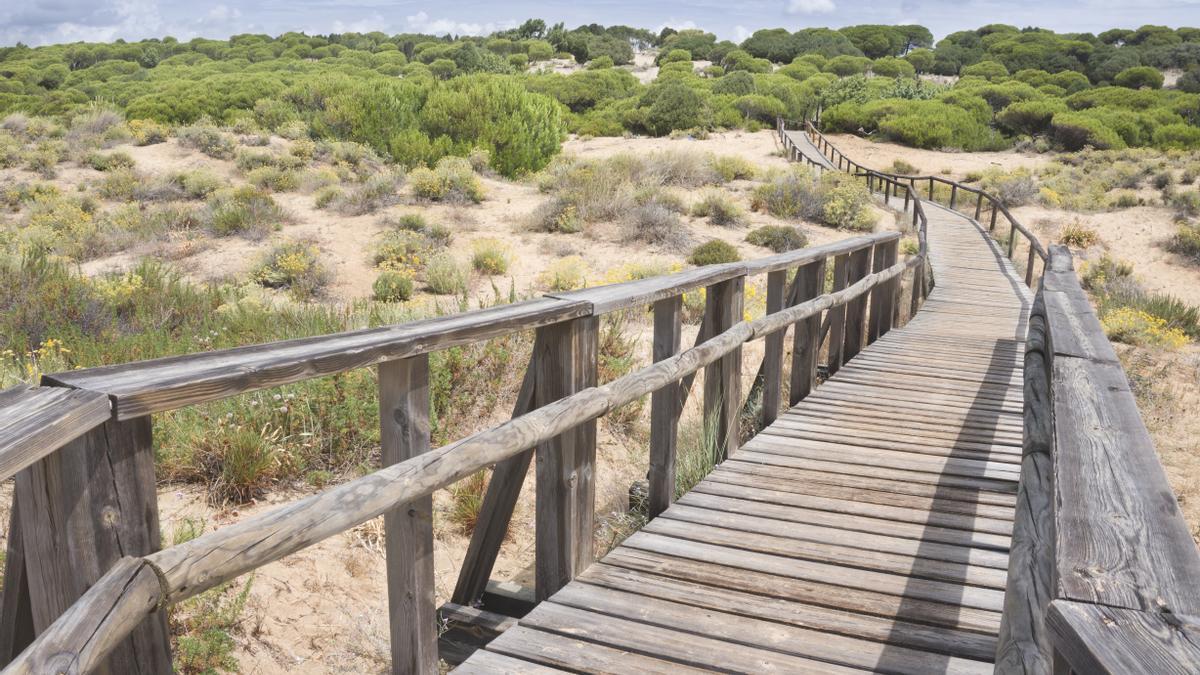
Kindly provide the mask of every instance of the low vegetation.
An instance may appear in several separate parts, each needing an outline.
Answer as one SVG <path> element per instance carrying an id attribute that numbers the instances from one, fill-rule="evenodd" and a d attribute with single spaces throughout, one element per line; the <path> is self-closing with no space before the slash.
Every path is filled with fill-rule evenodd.
<path id="1" fill-rule="evenodd" d="M 1192 340 L 1200 339 L 1200 311 L 1174 297 L 1146 291 L 1136 279 L 1132 265 L 1115 260 L 1107 255 L 1085 265 L 1081 271 L 1084 287 L 1090 291 L 1096 303 L 1101 323 L 1110 339 L 1130 344 L 1170 349 L 1177 349 Z"/>

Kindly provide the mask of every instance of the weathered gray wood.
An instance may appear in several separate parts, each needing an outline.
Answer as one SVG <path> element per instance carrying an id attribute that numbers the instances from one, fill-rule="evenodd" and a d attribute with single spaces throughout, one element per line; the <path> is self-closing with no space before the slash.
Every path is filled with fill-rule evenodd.
<path id="1" fill-rule="evenodd" d="M 876 287 L 872 292 L 870 298 L 870 311 L 867 338 L 867 344 L 874 343 L 876 339 L 887 333 L 892 327 L 894 304 L 896 293 L 896 283 L 892 282 L 885 286 Z M 895 264 L 897 260 L 898 241 L 875 244 L 872 260 L 872 272 L 878 272 Z"/>
<path id="2" fill-rule="evenodd" d="M 412 322 L 332 335 L 300 339 L 60 373 L 44 377 L 45 382 L 106 393 L 113 399 L 115 417 L 120 420 L 224 398 L 242 393 L 369 366 L 388 361 L 488 339 L 520 330 L 527 330 L 589 314 L 590 303 L 545 298 Z"/>
<path id="3" fill-rule="evenodd" d="M 15 497 L 18 507 L 34 631 L 41 635 L 122 557 L 151 554 L 160 548 L 150 418 L 141 418 L 124 422 L 108 422 L 26 468 L 17 475 Z M 130 638 L 113 648 L 106 667 L 113 673 L 169 673 L 171 666 L 165 614 L 158 613 L 141 622 Z"/>
<path id="4" fill-rule="evenodd" d="M 1127 673 L 1190 674 L 1200 669 L 1200 616 L 1152 611 L 1141 611 L 1058 600 L 1051 603 L 1047 616 L 1047 626 L 1058 654 L 1072 672 L 1103 675 L 1123 675 Z"/>
<path id="5" fill-rule="evenodd" d="M 794 406 L 810 394 L 816 385 L 817 371 L 821 341 L 821 316 L 817 314 L 796 324 L 794 331 L 792 363 L 790 377 L 789 397 L 790 405 Z M 818 296 L 824 291 L 826 259 L 820 259 L 798 269 L 794 281 L 793 295 L 796 302 L 802 303 Z"/>
<path id="6" fill-rule="evenodd" d="M 711 429 L 715 441 L 718 461 L 736 452 L 740 438 L 739 415 L 741 399 L 741 351 L 739 347 L 706 368 L 704 379 L 704 417 L 706 429 Z M 709 287 L 706 296 L 705 321 L 711 326 L 714 333 L 724 332 L 743 319 L 743 305 L 744 277 L 737 277 Z"/>
<path id="7" fill-rule="evenodd" d="M 535 589 L 539 601 L 549 597 L 589 565 L 593 558 L 594 470 L 596 445 L 595 421 L 587 421 L 537 446 L 536 475 L 537 479 Z M 588 317 L 539 329 L 533 360 L 536 375 L 535 388 L 535 405 L 541 407 L 596 385 L 598 318 Z"/>
<path id="8" fill-rule="evenodd" d="M 122 656 L 117 646 L 123 647 L 129 644 L 120 642 L 123 636 L 146 622 L 147 614 L 158 618 L 165 626 L 165 612 L 154 613 L 159 597 L 160 583 L 152 569 L 137 558 L 125 557 L 116 561 L 103 577 L 90 586 L 81 598 L 39 636 L 38 641 L 42 649 L 25 651 L 11 663 L 5 671 L 6 675 L 41 675 L 45 673 L 69 673 L 110 672 L 117 673 L 140 672 L 135 670 L 122 670 L 117 665 Z M 172 673 L 169 659 L 159 670 L 142 672 Z"/>
<path id="9" fill-rule="evenodd" d="M 461 605 L 470 606 L 478 603 L 485 590 L 507 531 L 533 456 L 533 450 L 527 450 L 495 463 L 472 535 L 451 600 Z M 512 419 L 531 411 L 534 405 L 534 387 L 536 372 L 531 363 L 527 368 L 514 407 Z"/>
<path id="10" fill-rule="evenodd" d="M 785 330 L 767 336 L 765 340 L 763 367 L 762 413 L 761 422 L 763 427 L 769 426 L 777 418 L 782 401 L 782 394 Z M 786 270 L 772 272 L 768 275 L 767 286 L 766 309 L 767 313 L 773 313 L 783 309 L 785 302 Z"/>
<path id="11" fill-rule="evenodd" d="M 1051 649 L 1044 627 L 1044 613 L 1054 593 L 1054 541 L 1053 428 L 1050 389 L 1050 360 L 1053 356 L 1047 345 L 1045 307 L 1039 296 L 1030 317 L 1024 365 L 1024 421 L 1025 429 L 1021 477 L 1010 553 L 1005 605 L 995 659 L 998 672 L 1036 675 L 1049 672 L 1051 665 Z"/>
<path id="12" fill-rule="evenodd" d="M 546 675 L 569 672 L 547 666 L 504 655 L 496 652 L 480 650 L 454 671 L 460 675 Z"/>
<path id="13" fill-rule="evenodd" d="M 104 394 L 53 387 L 17 386 L 0 392 L 0 480 L 5 480 L 31 464 L 108 420 L 111 414 L 108 398 Z"/>
<path id="14" fill-rule="evenodd" d="M 392 665 L 392 673 L 424 673 L 436 671 L 438 662 L 438 630 L 435 603 L 432 512 L 432 496 L 425 496 L 400 505 L 384 514 L 384 520 Z M 381 464 L 386 467 L 428 452 L 430 448 L 430 424 L 429 357 L 424 354 L 413 357 L 381 363 L 378 368 L 379 389 Z"/>
<path id="15" fill-rule="evenodd" d="M 648 483 L 648 516 L 653 518 L 670 506 L 675 497 L 676 481 L 676 458 L 678 426 L 681 409 L 679 384 L 675 383 L 652 393 Z M 655 302 L 654 309 L 653 361 L 658 362 L 677 354 L 681 346 L 682 318 L 682 296 L 675 296 Z"/>
<path id="16" fill-rule="evenodd" d="M 840 368 L 843 362 L 844 347 L 847 333 L 846 329 L 848 308 L 843 306 L 832 308 L 828 315 L 829 325 L 827 359 L 827 365 L 830 375 L 835 374 Z M 846 287 L 850 284 L 849 278 L 851 266 L 851 254 L 846 254 L 834 258 L 833 279 L 833 285 L 832 290 L 836 292 Z"/>
<path id="17" fill-rule="evenodd" d="M 4 587 L 3 594 L 0 598 L 0 667 L 6 665 L 31 642 L 35 636 L 30 604 L 30 593 L 25 568 L 25 561 L 20 528 L 20 518 L 17 512 L 17 504 L 14 502 L 10 517 L 10 524 L 7 531 L 6 566 L 3 579 Z"/>

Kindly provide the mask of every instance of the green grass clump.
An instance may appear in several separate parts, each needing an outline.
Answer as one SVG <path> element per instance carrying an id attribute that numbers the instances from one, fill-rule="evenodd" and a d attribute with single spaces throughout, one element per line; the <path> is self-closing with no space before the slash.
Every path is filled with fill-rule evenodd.
<path id="1" fill-rule="evenodd" d="M 198 124 L 179 128 L 175 133 L 180 145 L 197 150 L 208 156 L 218 159 L 233 159 L 236 147 L 236 142 L 232 135 L 222 131 L 214 126 L 205 124 Z"/>
<path id="2" fill-rule="evenodd" d="M 247 182 L 257 187 L 266 189 L 276 192 L 285 192 L 299 189 L 300 179 L 296 171 L 284 169 L 273 166 L 262 166 L 248 172 L 246 176 Z"/>
<path id="3" fill-rule="evenodd" d="M 687 259 L 689 263 L 699 266 L 735 262 L 741 260 L 741 256 L 733 245 L 718 239 L 712 239 L 695 247 Z"/>
<path id="4" fill-rule="evenodd" d="M 414 196 L 433 201 L 446 201 L 460 203 L 480 203 L 484 197 L 483 187 L 469 160 L 458 157 L 445 157 L 438 161 L 434 170 L 422 167 L 412 171 L 408 177 Z"/>
<path id="5" fill-rule="evenodd" d="M 344 198 L 344 191 L 339 186 L 333 185 L 329 185 L 318 188 L 313 194 L 314 206 L 318 209 L 324 209 L 329 208 Z"/>
<path id="6" fill-rule="evenodd" d="M 336 206 L 339 211 L 348 215 L 362 215 L 375 212 L 398 201 L 397 189 L 401 179 L 400 175 L 389 172 L 385 172 L 368 177 L 364 182 L 344 194 L 336 200 Z"/>
<path id="7" fill-rule="evenodd" d="M 919 169 L 910 163 L 901 158 L 897 158 L 893 162 L 889 169 L 891 173 L 902 175 L 916 175 L 920 173 Z"/>
<path id="8" fill-rule="evenodd" d="M 439 295 L 462 295 L 466 293 L 468 284 L 469 273 L 466 267 L 450 253 L 445 252 L 431 255 L 425 264 L 425 282 L 430 292 Z"/>
<path id="9" fill-rule="evenodd" d="M 767 248 L 777 253 L 803 248 L 808 245 L 808 238 L 800 229 L 792 226 L 778 225 L 767 225 L 755 229 L 747 234 L 746 241 L 753 245 Z"/>
<path id="10" fill-rule="evenodd" d="M 256 238 L 263 237 L 289 220 L 288 214 L 274 200 L 267 191 L 251 186 L 243 186 L 238 188 L 217 190 L 209 198 L 206 205 L 205 220 L 209 228 L 218 236 L 227 236 L 236 234 Z"/>
<path id="11" fill-rule="evenodd" d="M 403 302 L 411 299 L 414 291 L 414 282 L 411 274 L 401 270 L 391 269 L 383 269 L 373 283 L 373 290 L 374 298 L 382 302 Z"/>
<path id="12" fill-rule="evenodd" d="M 1099 234 L 1094 230 L 1087 227 L 1077 220 L 1064 227 L 1059 236 L 1059 243 L 1077 248 L 1084 249 L 1089 248 L 1099 242 Z"/>
<path id="13" fill-rule="evenodd" d="M 1185 223 L 1179 225 L 1176 233 L 1168 243 L 1168 249 L 1174 252 L 1187 257 L 1200 264 L 1200 226 Z"/>
<path id="14" fill-rule="evenodd" d="M 728 182 L 741 179 L 749 180 L 755 178 L 757 171 L 752 163 L 740 157 L 731 155 L 711 156 L 710 165 L 723 182 Z"/>
<path id="15" fill-rule="evenodd" d="M 692 215 L 700 217 L 707 217 L 711 224 L 721 226 L 733 226 L 738 225 L 742 222 L 743 216 L 741 209 L 736 205 L 730 197 L 720 192 L 714 190 L 706 193 L 692 208 Z"/>
<path id="16" fill-rule="evenodd" d="M 506 274 L 511 262 L 511 253 L 509 247 L 502 241 L 492 238 L 485 238 L 474 241 L 472 245 L 472 265 L 478 272 L 488 275 Z"/>
<path id="17" fill-rule="evenodd" d="M 276 246 L 269 251 L 252 274 L 254 281 L 268 288 L 287 289 L 296 299 L 309 299 L 318 294 L 328 280 L 328 274 L 319 259 L 320 254 L 316 247 L 302 242 L 290 242 Z"/>
<path id="18" fill-rule="evenodd" d="M 175 671 L 185 675 L 207 674 L 225 671 L 234 673 L 239 666 L 233 655 L 236 644 L 231 634 L 237 631 L 246 607 L 253 580 L 252 575 L 238 591 L 228 582 L 181 602 L 170 609 L 169 622 L 174 639 L 173 649 Z"/>
<path id="19" fill-rule="evenodd" d="M 134 159 L 126 152 L 120 151 L 116 151 L 105 153 L 97 151 L 88 154 L 86 160 L 87 164 L 98 171 L 109 171 L 115 169 L 128 169 L 134 167 L 135 163 Z"/>

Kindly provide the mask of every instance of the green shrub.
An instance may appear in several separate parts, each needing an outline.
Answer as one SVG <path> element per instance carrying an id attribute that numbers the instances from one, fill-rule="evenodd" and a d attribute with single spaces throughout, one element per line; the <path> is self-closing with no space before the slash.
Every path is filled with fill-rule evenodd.
<path id="1" fill-rule="evenodd" d="M 384 302 L 402 302 L 411 299 L 414 291 L 414 282 L 411 274 L 396 270 L 384 269 L 377 277 L 372 286 L 374 299 Z"/>
<path id="2" fill-rule="evenodd" d="M 419 233 L 403 230 L 392 230 L 382 233 L 373 253 L 373 263 L 378 266 L 391 269 L 412 269 L 422 266 L 428 257 L 429 249 L 429 241 Z"/>
<path id="3" fill-rule="evenodd" d="M 532 230 L 543 232 L 570 234 L 582 231 L 584 224 L 579 215 L 577 207 L 566 199 L 555 197 L 540 204 L 532 213 L 530 218 Z"/>
<path id="4" fill-rule="evenodd" d="M 1171 251 L 1190 258 L 1195 262 L 1200 262 L 1200 227 L 1190 224 L 1180 224 L 1176 233 L 1169 242 L 1168 247 Z"/>
<path id="5" fill-rule="evenodd" d="M 815 218 L 820 210 L 815 197 L 815 188 L 812 174 L 806 169 L 799 169 L 777 175 L 755 189 L 752 195 L 751 205 L 753 209 L 767 212 L 781 218 Z"/>
<path id="6" fill-rule="evenodd" d="M 1031 171 L 1023 167 L 1007 172 L 995 169 L 984 171 L 980 186 L 1007 207 L 1024 205 L 1030 203 L 1039 193 L 1038 185 Z"/>
<path id="7" fill-rule="evenodd" d="M 712 156 L 710 165 L 724 183 L 741 179 L 753 179 L 757 173 L 753 164 L 747 160 L 735 155 Z"/>
<path id="8" fill-rule="evenodd" d="M 204 220 L 209 228 L 218 236 L 237 234 L 260 238 L 289 220 L 289 216 L 274 200 L 268 192 L 252 186 L 243 186 L 232 189 L 224 189 L 214 192 L 207 201 Z"/>
<path id="9" fill-rule="evenodd" d="M 1189 124 L 1179 123 L 1165 125 L 1155 130 L 1152 137 L 1154 146 L 1161 149 L 1172 149 L 1189 150 L 1200 149 L 1200 128 Z"/>
<path id="10" fill-rule="evenodd" d="M 473 256 L 472 261 L 472 267 L 481 273 L 489 275 L 503 274 L 507 272 L 511 259 L 510 248 L 500 240 L 492 238 L 485 238 L 474 241 L 472 245 Z"/>
<path id="11" fill-rule="evenodd" d="M 1183 220 L 1200 216 L 1200 191 L 1193 190 L 1189 191 L 1180 191 L 1173 194 L 1168 202 L 1175 212 L 1175 218 Z"/>
<path id="12" fill-rule="evenodd" d="M 99 171 L 109 171 L 115 169 L 129 169 L 134 167 L 135 163 L 134 159 L 128 153 L 121 151 L 116 151 L 108 153 L 104 153 L 96 151 L 89 154 L 86 160 L 91 167 Z"/>
<path id="13" fill-rule="evenodd" d="M 672 248 L 676 248 L 686 245 L 689 239 L 686 227 L 675 211 L 658 202 L 652 202 L 631 208 L 626 218 L 625 228 L 625 240 L 635 241 Z"/>
<path id="14" fill-rule="evenodd" d="M 325 209 L 344 198 L 344 192 L 340 187 L 333 185 L 328 185 L 318 189 L 313 193 L 314 205 L 317 209 Z"/>
<path id="15" fill-rule="evenodd" d="M 781 253 L 792 250 L 803 248 L 808 245 L 808 238 L 799 228 L 791 226 L 775 225 L 766 225 L 755 229 L 747 234 L 746 241 L 753 245 L 767 248 L 776 253 Z"/>
<path id="16" fill-rule="evenodd" d="M 301 242 L 290 242 L 275 246 L 266 255 L 252 274 L 253 280 L 265 287 L 287 289 L 296 299 L 309 299 L 318 293 L 328 281 L 328 275 L 319 259 L 320 254 L 314 245 Z"/>
<path id="17" fill-rule="evenodd" d="M 1099 242 L 1099 237 L 1095 230 L 1087 227 L 1077 220 L 1064 227 L 1059 236 L 1059 243 L 1082 249 L 1087 249 Z"/>
<path id="18" fill-rule="evenodd" d="M 1163 171 L 1156 174 L 1155 175 L 1152 180 L 1152 184 L 1156 189 L 1163 190 L 1169 187 L 1173 182 L 1173 175 L 1168 171 Z"/>
<path id="19" fill-rule="evenodd" d="M 699 266 L 735 262 L 741 260 L 740 255 L 735 247 L 727 242 L 717 239 L 713 239 L 694 247 L 688 258 L 688 263 Z"/>
<path id="20" fill-rule="evenodd" d="M 152 120 L 131 120 L 126 124 L 136 145 L 143 146 L 165 142 L 169 134 L 169 130 L 166 126 Z"/>
<path id="21" fill-rule="evenodd" d="M 841 229 L 847 229 L 855 231 L 874 231 L 876 223 L 876 217 L 870 205 L 870 195 L 866 186 L 855 177 L 844 174 L 829 173 L 821 177 L 822 215 L 821 220 L 824 224 Z"/>
<path id="22" fill-rule="evenodd" d="M 195 199 L 204 198 L 224 187 L 227 183 L 224 179 L 205 169 L 197 169 L 177 174 L 173 179 L 179 184 L 188 197 Z"/>
<path id="23" fill-rule="evenodd" d="M 341 197 L 337 199 L 336 204 L 339 211 L 348 215 L 362 215 L 375 212 L 398 201 L 397 187 L 401 180 L 400 176 L 389 171 L 385 171 L 371 176 L 348 192 L 343 193 Z"/>
<path id="24" fill-rule="evenodd" d="M 986 60 L 963 68 L 960 72 L 961 77 L 979 77 L 991 81 L 999 81 L 1007 78 L 1009 74 L 1008 69 L 1000 62 L 990 60 Z"/>
<path id="25" fill-rule="evenodd" d="M 483 200 L 484 190 L 469 160 L 457 157 L 446 157 L 439 160 L 435 169 L 419 168 L 413 170 L 408 177 L 414 196 L 423 199 L 464 203 L 478 203 Z"/>
<path id="26" fill-rule="evenodd" d="M 895 174 L 904 175 L 918 175 L 920 171 L 918 168 L 903 159 L 896 158 L 890 167 L 890 171 Z"/>
<path id="27" fill-rule="evenodd" d="M 185 147 L 195 149 L 211 157 L 219 159 L 229 159 L 233 157 L 236 147 L 236 143 L 232 136 L 210 125 L 198 124 L 179 128 L 176 133 L 179 143 Z"/>
<path id="28" fill-rule="evenodd" d="M 556 259 L 544 270 L 538 276 L 538 283 L 551 291 L 560 292 L 575 290 L 583 288 L 587 285 L 587 266 L 582 257 L 575 255 Z"/>
<path id="29" fill-rule="evenodd" d="M 1097 118 L 1079 112 L 1061 112 L 1054 115 L 1050 126 L 1057 144 L 1067 151 L 1077 151 L 1089 146 L 1096 149 L 1121 148 L 1127 147 L 1124 140 L 1113 130 Z"/>
<path id="30" fill-rule="evenodd" d="M 1164 82 L 1164 75 L 1155 68 L 1148 66 L 1138 66 L 1125 69 L 1117 74 L 1113 81 L 1118 86 L 1133 89 L 1161 89 Z"/>
<path id="31" fill-rule="evenodd" d="M 1055 115 L 1066 111 L 1066 105 L 1058 100 L 1040 100 L 1018 101 L 1006 106 L 996 117 L 998 123 L 1005 128 L 1016 134 L 1035 135 L 1044 133 L 1048 130 Z"/>
<path id="32" fill-rule="evenodd" d="M 466 293 L 468 282 L 468 269 L 452 255 L 448 253 L 440 253 L 432 256 L 427 261 L 425 271 L 425 281 L 430 292 L 440 295 L 461 295 Z"/>
<path id="33" fill-rule="evenodd" d="M 133 199 L 134 191 L 145 181 L 145 177 L 130 169 L 120 169 L 107 172 L 97 184 L 97 191 L 104 199 L 123 200 Z"/>
<path id="34" fill-rule="evenodd" d="M 254 186 L 270 190 L 274 192 L 285 192 L 298 189 L 300 181 L 299 176 L 295 171 L 282 169 L 272 166 L 264 166 L 252 170 L 246 174 L 247 182 Z"/>
<path id="35" fill-rule="evenodd" d="M 706 192 L 702 199 L 693 206 L 692 215 L 699 217 L 707 217 L 711 224 L 721 226 L 735 226 L 742 222 L 743 215 L 741 210 L 727 195 L 714 190 Z"/>

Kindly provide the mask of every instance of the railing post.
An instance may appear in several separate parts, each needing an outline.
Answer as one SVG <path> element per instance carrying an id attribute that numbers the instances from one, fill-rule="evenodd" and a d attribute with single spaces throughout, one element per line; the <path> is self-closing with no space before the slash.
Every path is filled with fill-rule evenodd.
<path id="1" fill-rule="evenodd" d="M 719 462 L 737 451 L 739 439 L 740 385 L 741 355 L 742 351 L 740 347 L 705 368 L 704 385 L 704 422 L 707 428 L 713 429 Z M 743 296 L 745 276 L 740 276 L 708 286 L 706 295 L 705 322 L 712 327 L 711 335 L 721 334 L 743 319 Z"/>
<path id="2" fill-rule="evenodd" d="M 911 192 L 906 188 L 904 195 L 904 211 L 907 211 L 909 207 L 911 196 Z"/>
<path id="3" fill-rule="evenodd" d="M 957 195 L 958 186 L 957 183 L 952 183 L 951 188 L 951 192 L 949 204 L 949 208 L 952 210 L 955 210 Z"/>
<path id="4" fill-rule="evenodd" d="M 816 383 L 818 359 L 820 348 L 821 314 L 817 313 L 812 316 L 797 323 L 794 330 L 792 363 L 790 379 L 789 405 L 795 405 L 805 398 L 813 389 Z M 820 296 L 824 290 L 826 263 L 826 259 L 822 258 L 798 268 L 793 284 L 792 298 L 797 305 Z"/>
<path id="5" fill-rule="evenodd" d="M 535 563 L 536 600 L 542 601 L 564 586 L 589 565 L 593 558 L 594 483 L 593 476 L 596 446 L 596 423 L 592 419 L 536 447 Z M 535 407 L 540 407 L 595 385 L 597 375 L 598 317 L 583 317 L 539 328 L 534 348 Z"/>
<path id="6" fill-rule="evenodd" d="M 890 203 L 890 199 L 892 188 L 892 183 L 887 179 L 880 178 L 883 185 L 884 203 L 886 205 Z"/>
<path id="7" fill-rule="evenodd" d="M 832 307 L 828 310 L 829 322 L 827 360 L 828 373 L 832 375 L 838 371 L 843 361 L 847 308 L 846 303 L 838 306 Z M 850 253 L 834 256 L 832 291 L 836 292 L 844 289 L 849 285 Z"/>
<path id="8" fill-rule="evenodd" d="M 1031 240 L 1030 244 L 1025 279 L 1025 283 L 1027 287 L 1032 287 L 1033 283 L 1034 268 L 1036 259 L 1036 251 Z"/>
<path id="9" fill-rule="evenodd" d="M 992 202 L 990 206 L 991 206 L 991 211 L 989 228 L 989 232 L 994 232 L 996 224 L 997 210 L 995 202 Z"/>
<path id="10" fill-rule="evenodd" d="M 681 411 L 680 383 L 674 382 L 652 393 L 648 485 L 648 513 L 650 518 L 654 518 L 669 507 L 674 499 L 676 479 L 676 458 L 678 423 Z M 674 296 L 657 301 L 654 306 L 653 362 L 658 362 L 679 353 L 681 345 L 682 309 L 682 296 Z"/>
<path id="11" fill-rule="evenodd" d="M 144 556 L 161 548 L 150 416 L 107 422 L 18 473 L 14 501 L 20 516 L 19 530 L 24 557 L 31 616 L 35 634 L 41 634 L 113 566 L 124 556 Z M 142 621 L 106 659 L 110 673 L 168 673 L 173 672 L 165 611 L 155 611 Z"/>
<path id="12" fill-rule="evenodd" d="M 1011 260 L 1013 259 L 1016 245 L 1017 230 L 1015 224 L 1010 221 L 1010 230 L 1007 248 L 1007 257 Z"/>
<path id="13" fill-rule="evenodd" d="M 399 506 L 384 514 L 384 519 L 392 673 L 436 673 L 438 665 L 438 629 L 435 602 L 432 497 L 428 496 Z M 429 359 L 427 353 L 417 356 L 383 363 L 378 367 L 379 389 L 381 465 L 389 466 L 430 451 L 430 422 Z"/>
<path id="14" fill-rule="evenodd" d="M 934 178 L 930 176 L 929 181 L 929 197 L 928 197 L 930 201 L 934 201 Z"/>
<path id="15" fill-rule="evenodd" d="M 781 403 L 783 371 L 784 343 L 786 336 L 786 330 L 781 330 L 766 336 L 764 350 L 764 374 L 762 400 L 762 424 L 764 428 L 776 420 Z M 785 292 L 787 269 L 769 272 L 767 282 L 766 313 L 771 314 L 781 311 L 785 305 Z"/>
<path id="16" fill-rule="evenodd" d="M 845 338 L 845 346 L 843 352 L 843 363 L 847 362 L 861 351 L 863 344 L 866 327 L 866 319 L 868 304 L 867 294 L 863 293 L 848 301 L 846 305 Z M 866 246 L 850 254 L 847 286 L 854 284 L 866 277 L 870 272 L 873 247 Z"/>
<path id="17" fill-rule="evenodd" d="M 870 309 L 870 314 L 867 337 L 867 343 L 871 344 L 878 338 L 887 333 L 892 327 L 895 292 L 895 279 L 884 284 L 877 285 L 871 290 Z M 873 256 L 872 272 L 880 272 L 890 267 L 896 263 L 897 259 L 898 240 L 894 239 L 876 244 Z"/>
<path id="18" fill-rule="evenodd" d="M 980 217 L 983 199 L 983 193 L 979 192 L 977 195 L 977 201 L 974 216 L 974 220 L 978 221 Z"/>

